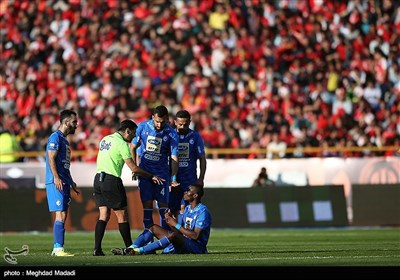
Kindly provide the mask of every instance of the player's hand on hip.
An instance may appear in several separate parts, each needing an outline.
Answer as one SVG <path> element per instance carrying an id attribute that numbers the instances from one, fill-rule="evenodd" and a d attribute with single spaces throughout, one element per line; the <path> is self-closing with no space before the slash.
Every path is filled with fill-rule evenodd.
<path id="1" fill-rule="evenodd" d="M 54 184 L 56 188 L 56 189 L 60 191 L 63 190 L 63 183 L 61 179 L 59 178 L 54 178 Z"/>

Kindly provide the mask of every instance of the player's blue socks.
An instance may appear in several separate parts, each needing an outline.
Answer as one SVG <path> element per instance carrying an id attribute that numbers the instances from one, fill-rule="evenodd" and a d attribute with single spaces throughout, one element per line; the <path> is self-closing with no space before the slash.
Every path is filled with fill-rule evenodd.
<path id="1" fill-rule="evenodd" d="M 153 240 L 153 234 L 149 229 L 145 228 L 143 232 L 134 240 L 133 245 L 132 243 L 133 248 L 137 248 L 142 246 L 148 243 Z"/>
<path id="2" fill-rule="evenodd" d="M 153 209 L 143 209 L 144 213 L 143 213 L 144 215 L 143 219 L 144 227 L 147 228 L 151 227 L 153 224 L 153 216 L 152 218 L 153 213 Z"/>
<path id="3" fill-rule="evenodd" d="M 163 228 L 167 230 L 170 230 L 170 228 L 166 222 L 165 219 L 165 213 L 168 208 L 164 207 L 160 207 L 162 208 L 159 208 L 160 218 L 160 223 Z"/>
<path id="4" fill-rule="evenodd" d="M 65 231 L 65 226 L 64 222 L 57 220 L 54 223 L 53 227 L 54 243 L 54 248 L 59 248 L 63 247 L 64 243 Z"/>
<path id="5" fill-rule="evenodd" d="M 143 253 L 146 254 L 148 254 L 160 249 L 166 248 L 170 243 L 169 239 L 166 236 L 158 240 L 148 244 L 141 248 L 139 248 L 139 253 L 141 253 L 141 249 L 143 249 Z"/>

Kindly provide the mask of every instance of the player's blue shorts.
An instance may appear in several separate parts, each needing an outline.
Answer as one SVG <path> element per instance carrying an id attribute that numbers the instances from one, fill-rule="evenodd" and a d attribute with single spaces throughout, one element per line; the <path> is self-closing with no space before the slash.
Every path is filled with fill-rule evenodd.
<path id="1" fill-rule="evenodd" d="M 57 190 L 56 185 L 52 183 L 46 185 L 46 192 L 47 196 L 48 206 L 50 212 L 63 211 L 67 211 L 69 207 L 71 201 L 70 190 L 70 186 L 64 185 L 63 190 L 61 191 Z"/>
<path id="2" fill-rule="evenodd" d="M 194 240 L 191 239 L 187 237 L 185 237 L 185 241 L 183 247 L 179 248 L 175 248 L 174 254 L 206 254 L 208 253 L 207 249 L 201 242 Z"/>
<path id="3" fill-rule="evenodd" d="M 144 177 L 140 177 L 138 184 L 140 193 L 141 200 L 142 202 L 155 200 L 160 203 L 163 203 L 168 204 L 169 198 L 169 183 L 171 183 L 167 180 L 162 183 L 164 184 L 159 185 L 155 184 L 150 178 Z"/>

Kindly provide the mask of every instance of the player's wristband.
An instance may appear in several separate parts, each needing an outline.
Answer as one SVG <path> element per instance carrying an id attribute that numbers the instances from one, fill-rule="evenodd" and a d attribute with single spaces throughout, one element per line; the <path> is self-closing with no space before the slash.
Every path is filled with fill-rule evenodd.
<path id="1" fill-rule="evenodd" d="M 171 180 L 176 181 L 177 178 L 176 175 L 173 175 L 171 178 Z"/>
<path id="2" fill-rule="evenodd" d="M 175 228 L 179 231 L 182 226 L 180 225 L 182 224 L 177 224 L 176 223 Z"/>

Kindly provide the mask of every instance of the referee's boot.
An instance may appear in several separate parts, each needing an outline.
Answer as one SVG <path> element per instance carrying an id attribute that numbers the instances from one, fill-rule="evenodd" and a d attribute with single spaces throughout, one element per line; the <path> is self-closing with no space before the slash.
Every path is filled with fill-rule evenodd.
<path id="1" fill-rule="evenodd" d="M 102 249 L 95 249 L 93 253 L 93 256 L 105 256 L 104 251 L 103 253 Z"/>
<path id="2" fill-rule="evenodd" d="M 139 248 L 128 247 L 126 248 L 115 248 L 110 251 L 115 255 L 127 255 L 129 256 L 142 254 L 139 252 Z"/>

